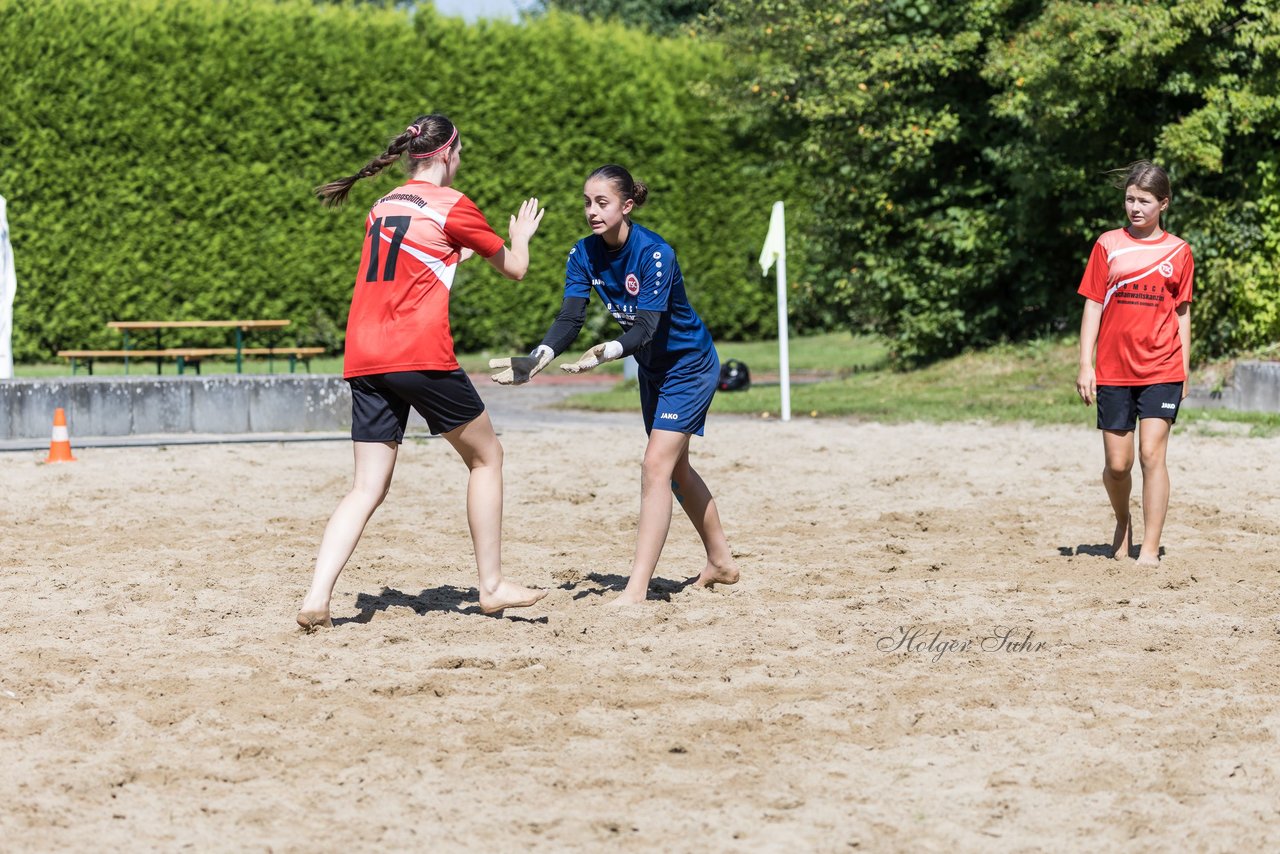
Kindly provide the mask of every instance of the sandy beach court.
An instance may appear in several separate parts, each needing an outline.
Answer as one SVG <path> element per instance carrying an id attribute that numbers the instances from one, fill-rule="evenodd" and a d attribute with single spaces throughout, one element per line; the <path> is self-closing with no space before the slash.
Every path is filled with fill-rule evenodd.
<path id="1" fill-rule="evenodd" d="M 1280 847 L 1280 441 L 1174 434 L 1169 455 L 1173 487 L 1162 568 L 1149 572 L 1102 556 L 1111 531 L 1097 434 L 1087 429 L 765 420 L 714 415 L 691 453 L 716 498 L 744 577 L 738 586 L 708 592 L 680 586 L 702 566 L 693 526 L 677 512 L 646 612 L 612 616 L 601 602 L 624 582 L 634 543 L 643 432 L 636 417 L 580 415 L 565 424 L 497 419 L 506 451 L 505 571 L 516 581 L 553 590 L 539 606 L 492 619 L 479 613 L 464 506 L 465 468 L 442 440 L 407 442 L 390 493 L 337 586 L 334 629 L 305 635 L 293 624 L 326 519 L 351 480 L 349 442 L 78 449 L 76 464 L 40 465 L 41 452 L 0 453 L 0 727 L 0 847 L 10 852 L 83 848 L 305 851 L 378 850 L 1261 851 Z"/>

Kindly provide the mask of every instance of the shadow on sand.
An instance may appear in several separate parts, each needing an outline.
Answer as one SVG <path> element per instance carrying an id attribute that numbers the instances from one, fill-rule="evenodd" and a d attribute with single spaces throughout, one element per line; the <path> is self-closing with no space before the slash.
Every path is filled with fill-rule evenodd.
<path id="1" fill-rule="evenodd" d="M 593 573 L 588 574 L 581 580 L 565 582 L 559 585 L 559 589 L 573 592 L 573 600 L 580 600 L 590 596 L 602 596 L 608 592 L 619 592 L 626 588 L 628 577 L 615 574 Z M 658 578 L 654 578 L 650 581 L 647 598 L 670 601 L 672 594 L 680 592 L 697 580 L 695 577 L 680 581 Z M 587 584 L 596 585 L 593 587 L 586 587 Z"/>
<path id="2" fill-rule="evenodd" d="M 1068 557 L 1076 555 L 1084 555 L 1109 558 L 1113 557 L 1114 551 L 1111 544 L 1080 544 L 1073 548 L 1069 546 L 1058 547 L 1059 555 Z M 1135 559 L 1140 555 L 1140 545 L 1131 545 L 1128 551 L 1128 558 Z M 1166 551 L 1162 545 L 1159 550 L 1159 557 L 1164 558 Z"/>
<path id="3" fill-rule="evenodd" d="M 445 612 L 499 619 L 503 618 L 518 622 L 547 623 L 549 619 L 545 616 L 534 618 L 516 616 L 507 612 L 485 614 L 478 605 L 479 591 L 475 587 L 463 588 L 451 585 L 442 585 L 437 587 L 424 589 L 415 596 L 385 586 L 378 595 L 359 593 L 356 600 L 357 615 L 353 617 L 334 617 L 332 621 L 335 627 L 348 623 L 368 624 L 377 612 L 384 612 L 392 608 L 405 607 L 412 609 L 417 615 L 424 615 L 430 612 Z"/>

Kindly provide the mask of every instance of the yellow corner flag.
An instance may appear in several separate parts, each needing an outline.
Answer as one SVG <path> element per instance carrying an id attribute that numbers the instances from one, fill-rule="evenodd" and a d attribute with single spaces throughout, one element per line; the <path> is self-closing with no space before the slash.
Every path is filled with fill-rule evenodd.
<path id="1" fill-rule="evenodd" d="M 767 235 L 759 259 L 762 270 L 762 276 L 767 275 L 770 268 L 779 258 L 785 259 L 786 251 L 784 215 L 784 209 L 783 202 L 777 201 L 773 206 Z"/>

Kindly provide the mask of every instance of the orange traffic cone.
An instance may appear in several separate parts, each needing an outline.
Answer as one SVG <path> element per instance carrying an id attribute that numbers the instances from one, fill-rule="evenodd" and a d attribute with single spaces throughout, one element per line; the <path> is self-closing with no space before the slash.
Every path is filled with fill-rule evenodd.
<path id="1" fill-rule="evenodd" d="M 65 413 L 63 408 L 59 407 L 55 411 L 53 423 L 51 443 L 48 456 L 45 461 L 47 463 L 69 461 L 73 461 L 77 459 L 72 455 Z"/>

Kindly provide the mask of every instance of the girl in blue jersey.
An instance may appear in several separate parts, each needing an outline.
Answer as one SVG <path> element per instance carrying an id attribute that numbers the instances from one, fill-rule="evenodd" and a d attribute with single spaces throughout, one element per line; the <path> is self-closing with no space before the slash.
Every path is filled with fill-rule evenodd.
<path id="1" fill-rule="evenodd" d="M 642 466 L 641 505 L 637 546 L 628 586 L 612 605 L 642 604 L 670 528 L 673 491 L 703 540 L 708 562 L 693 584 L 700 586 L 735 583 L 739 576 L 710 491 L 689 462 L 690 435 L 703 435 L 705 419 L 719 378 L 719 362 L 709 332 L 689 303 L 675 253 L 660 235 L 630 221 L 630 213 L 645 202 L 648 188 L 621 166 L 605 165 L 591 173 L 584 186 L 584 208 L 593 234 L 579 241 L 569 252 L 563 303 L 560 312 L 540 344 L 529 356 L 492 360 L 493 380 L 505 384 L 526 383 L 574 341 L 585 321 L 587 303 L 593 289 L 625 332 L 617 339 L 593 346 L 574 363 L 561 366 L 564 371 L 579 373 L 630 354 L 636 357 L 644 425 L 649 437 Z"/>

